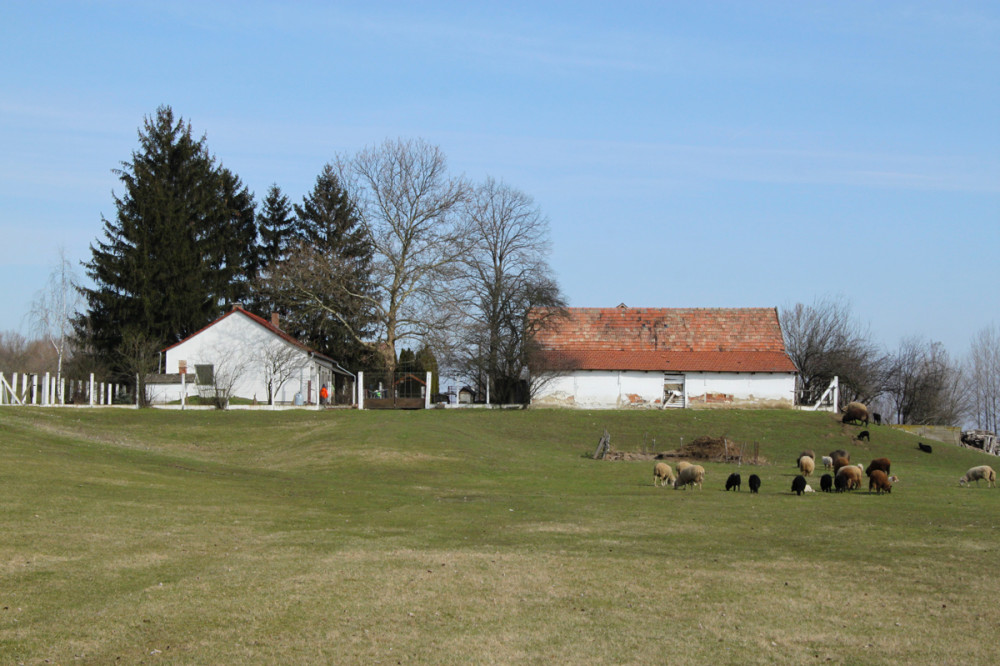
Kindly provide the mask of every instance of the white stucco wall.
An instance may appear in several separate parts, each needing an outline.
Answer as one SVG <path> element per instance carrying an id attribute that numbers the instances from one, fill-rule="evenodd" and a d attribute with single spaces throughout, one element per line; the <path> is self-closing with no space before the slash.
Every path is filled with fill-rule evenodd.
<path id="1" fill-rule="evenodd" d="M 322 381 L 330 383 L 330 377 L 324 374 L 322 378 L 319 366 L 306 352 L 286 341 L 247 317 L 237 312 L 224 318 L 192 337 L 166 351 L 163 369 L 164 373 L 178 373 L 180 361 L 187 361 L 187 382 L 192 384 L 196 382 L 195 365 L 212 364 L 218 385 L 225 385 L 233 381 L 232 397 L 255 399 L 264 404 L 267 399 L 265 367 L 268 355 L 290 354 L 289 366 L 294 369 L 284 384 L 276 391 L 275 402 L 292 402 L 296 393 L 300 391 L 306 401 L 316 402 Z M 169 389 L 178 395 L 169 399 L 179 399 L 179 387 Z M 307 388 L 311 389 L 311 395 L 307 395 Z"/>
<path id="2" fill-rule="evenodd" d="M 618 371 L 578 371 L 565 375 L 543 380 L 531 403 L 540 406 L 566 406 L 597 409 L 636 407 L 659 407 L 662 401 L 665 375 L 660 372 Z M 692 406 L 734 405 L 740 406 L 792 406 L 795 386 L 794 375 L 786 373 L 685 373 L 685 403 Z"/>

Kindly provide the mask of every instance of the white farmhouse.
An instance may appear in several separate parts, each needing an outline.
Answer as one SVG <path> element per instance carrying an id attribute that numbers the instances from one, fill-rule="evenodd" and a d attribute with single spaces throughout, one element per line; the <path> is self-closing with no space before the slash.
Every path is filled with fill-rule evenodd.
<path id="1" fill-rule="evenodd" d="M 265 405 L 272 399 L 274 404 L 314 404 L 318 402 L 321 386 L 327 385 L 331 402 L 353 404 L 354 376 L 343 368 L 333 359 L 311 349 L 280 329 L 276 316 L 268 321 L 238 306 L 209 325 L 163 351 L 162 375 L 152 377 L 147 384 L 152 402 L 166 402 L 178 400 L 182 391 L 188 396 L 207 393 L 251 400 Z"/>
<path id="2" fill-rule="evenodd" d="M 717 406 L 748 407 L 791 407 L 794 403 L 796 369 L 785 349 L 776 308 L 685 309 L 681 308 L 630 308 L 623 305 L 616 308 L 568 308 L 567 317 L 553 316 L 550 310 L 534 311 L 534 321 L 546 320 L 535 332 L 540 361 L 532 379 L 533 391 L 532 405 L 590 408 Z"/>

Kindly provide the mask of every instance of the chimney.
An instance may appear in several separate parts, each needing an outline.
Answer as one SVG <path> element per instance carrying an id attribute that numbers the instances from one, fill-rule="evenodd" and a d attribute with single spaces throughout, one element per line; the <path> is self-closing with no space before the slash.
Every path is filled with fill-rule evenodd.
<path id="1" fill-rule="evenodd" d="M 279 314 L 276 312 L 272 312 L 271 317 L 271 323 L 274 328 L 280 328 L 279 323 Z"/>

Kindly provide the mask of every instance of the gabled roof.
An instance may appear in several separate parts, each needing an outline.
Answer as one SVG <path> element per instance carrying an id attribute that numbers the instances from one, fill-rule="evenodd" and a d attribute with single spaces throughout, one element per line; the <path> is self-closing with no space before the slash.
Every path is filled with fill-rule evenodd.
<path id="1" fill-rule="evenodd" d="M 227 313 L 180 341 L 166 348 L 164 352 L 168 351 L 190 340 L 229 317 L 235 315 L 241 315 L 246 317 L 251 321 L 267 330 L 292 345 L 313 356 L 327 361 L 339 368 L 339 364 L 332 358 L 314 350 L 260 316 L 252 313 L 237 305 Z"/>
<path id="2" fill-rule="evenodd" d="M 564 369 L 735 372 L 796 372 L 795 367 L 785 350 L 776 308 L 631 308 L 620 306 L 615 308 L 567 308 L 567 318 L 553 317 L 535 335 L 546 367 Z"/>

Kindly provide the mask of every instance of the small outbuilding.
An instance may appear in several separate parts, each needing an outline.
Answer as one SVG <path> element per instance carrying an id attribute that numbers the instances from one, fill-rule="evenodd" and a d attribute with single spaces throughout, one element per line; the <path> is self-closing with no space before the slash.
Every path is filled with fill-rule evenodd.
<path id="1" fill-rule="evenodd" d="M 532 379 L 533 405 L 590 408 L 739 407 L 791 407 L 794 403 L 796 369 L 786 351 L 776 308 L 632 308 L 622 305 L 615 308 L 568 308 L 563 316 L 553 316 L 552 310 L 533 310 L 534 321 L 545 321 L 534 332 L 538 352 Z"/>
<path id="2" fill-rule="evenodd" d="M 333 359 L 312 349 L 280 329 L 277 317 L 273 316 L 270 321 L 237 306 L 229 312 L 183 340 L 163 350 L 162 375 L 151 377 L 147 384 L 153 402 L 166 402 L 178 400 L 182 392 L 187 396 L 198 394 L 222 397 L 226 401 L 236 397 L 261 404 L 317 404 L 321 387 L 327 385 L 331 403 L 353 404 L 355 394 L 355 377 Z"/>

